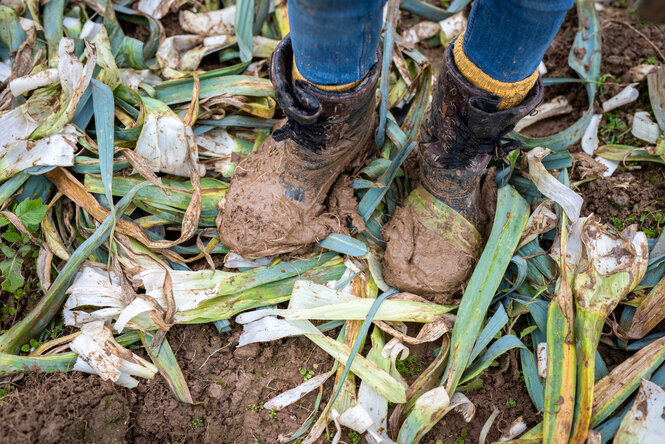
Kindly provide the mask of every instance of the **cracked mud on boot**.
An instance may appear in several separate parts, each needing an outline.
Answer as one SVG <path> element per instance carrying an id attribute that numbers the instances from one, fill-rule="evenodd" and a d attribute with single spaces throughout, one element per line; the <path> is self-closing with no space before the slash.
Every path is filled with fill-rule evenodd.
<path id="1" fill-rule="evenodd" d="M 276 92 L 276 100 L 287 116 L 287 121 L 262 143 L 260 147 L 237 166 L 229 187 L 218 227 L 222 243 L 241 256 L 262 256 L 306 252 L 314 242 L 320 241 L 332 232 L 344 232 L 343 219 L 333 212 L 327 212 L 324 205 L 330 189 L 340 174 L 365 155 L 372 143 L 375 125 L 375 93 L 379 72 L 376 63 L 360 84 L 351 90 L 343 92 L 323 91 L 303 81 L 290 82 L 293 54 L 288 36 L 278 45 L 271 59 L 270 77 Z"/>
<path id="2" fill-rule="evenodd" d="M 382 233 L 387 244 L 383 265 L 384 278 L 388 284 L 404 291 L 427 295 L 439 301 L 461 292 L 472 273 L 493 219 L 496 202 L 496 188 L 493 171 L 485 171 L 492 156 L 500 157 L 518 146 L 517 142 L 505 137 L 520 119 L 531 112 L 542 100 L 542 81 L 540 77 L 522 104 L 512 108 L 498 111 L 500 98 L 473 86 L 464 79 L 454 64 L 451 43 L 447 50 L 430 107 L 422 123 L 419 135 L 420 184 L 411 194 L 383 228 Z"/>
<path id="3" fill-rule="evenodd" d="M 494 169 L 490 169 L 485 176 L 479 192 L 479 205 L 481 209 L 483 225 L 478 228 L 453 208 L 436 198 L 421 185 L 410 193 L 403 206 L 397 209 L 392 219 L 381 231 L 387 246 L 384 257 L 383 271 L 385 281 L 400 290 L 428 296 L 437 303 L 449 303 L 452 295 L 461 293 L 471 274 L 484 245 L 485 233 L 489 231 L 496 201 L 496 186 L 494 182 Z"/>

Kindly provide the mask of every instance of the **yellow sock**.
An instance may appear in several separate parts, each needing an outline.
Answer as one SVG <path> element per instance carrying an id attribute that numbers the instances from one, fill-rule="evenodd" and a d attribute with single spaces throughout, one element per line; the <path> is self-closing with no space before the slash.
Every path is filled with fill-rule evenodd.
<path id="1" fill-rule="evenodd" d="M 453 50 L 455 64 L 463 76 L 474 86 L 487 91 L 501 98 L 498 109 L 506 109 L 511 108 L 521 103 L 525 98 L 537 80 L 538 74 L 537 70 L 531 75 L 525 79 L 514 83 L 502 82 L 492 78 L 475 65 L 464 53 L 462 45 L 464 34 L 461 34 L 455 42 Z"/>
<path id="2" fill-rule="evenodd" d="M 348 91 L 354 88 L 361 83 L 365 76 L 359 80 L 347 84 L 339 85 L 320 85 L 310 81 L 303 77 L 300 73 L 296 65 L 294 57 L 292 72 L 292 81 L 298 80 L 302 80 L 307 82 L 311 84 L 324 91 L 330 91 L 341 92 Z"/>

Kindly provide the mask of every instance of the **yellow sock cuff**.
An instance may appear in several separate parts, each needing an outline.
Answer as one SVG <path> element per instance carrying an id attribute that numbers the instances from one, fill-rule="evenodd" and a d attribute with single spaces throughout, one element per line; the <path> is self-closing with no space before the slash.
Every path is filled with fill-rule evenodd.
<path id="1" fill-rule="evenodd" d="M 319 89 L 324 91 L 328 91 L 341 92 L 348 91 L 354 88 L 361 83 L 364 77 L 356 81 L 347 84 L 339 85 L 323 85 L 317 84 L 308 80 L 302 76 L 297 67 L 294 59 L 293 63 L 292 74 L 292 80 L 302 80 L 307 82 L 313 85 Z"/>
<path id="2" fill-rule="evenodd" d="M 455 42 L 453 50 L 455 64 L 460 72 L 473 86 L 487 91 L 501 98 L 498 109 L 506 109 L 511 108 L 521 103 L 525 98 L 538 79 L 538 72 L 537 70 L 531 75 L 523 80 L 512 83 L 499 81 L 491 77 L 474 64 L 466 55 L 463 50 L 463 42 L 464 34 L 461 34 Z"/>

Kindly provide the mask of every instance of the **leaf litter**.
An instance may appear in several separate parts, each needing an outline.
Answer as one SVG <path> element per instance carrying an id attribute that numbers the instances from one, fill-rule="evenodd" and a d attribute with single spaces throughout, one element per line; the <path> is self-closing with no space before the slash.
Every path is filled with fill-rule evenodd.
<path id="1" fill-rule="evenodd" d="M 499 409 L 499 418 L 489 422 L 489 437 L 517 437 L 512 425 L 534 427 L 541 418 L 528 404 L 556 387 L 533 360 L 539 344 L 548 343 L 546 366 L 562 365 L 574 374 L 575 361 L 560 361 L 556 341 L 565 339 L 565 318 L 543 316 L 561 297 L 556 285 L 557 268 L 571 266 L 561 286 L 580 289 L 604 285 L 616 292 L 601 349 L 642 350 L 610 373 L 596 352 L 595 390 L 591 392 L 585 371 L 569 407 L 594 406 L 588 418 L 579 412 L 566 430 L 575 438 L 588 432 L 585 417 L 605 441 L 618 431 L 626 435 L 632 413 L 621 405 L 635 398 L 642 379 L 663 385 L 658 325 L 665 312 L 642 309 L 661 305 L 665 257 L 662 246 L 663 203 L 650 202 L 638 217 L 619 221 L 602 207 L 628 208 L 635 198 L 599 192 L 605 180 L 639 199 L 650 192 L 643 181 L 620 183 L 637 173 L 662 174 L 665 89 L 662 62 L 656 55 L 620 65 L 600 39 L 573 44 L 575 29 L 565 25 L 545 60 L 547 76 L 595 80 L 594 73 L 625 76 L 626 84 L 585 90 L 604 113 L 591 117 L 597 111 L 551 81 L 542 118 L 522 123 L 527 147 L 495 163 L 500 194 L 495 225 L 514 227 L 490 237 L 484 253 L 513 251 L 512 260 L 481 259 L 471 279 L 488 294 L 472 292 L 449 307 L 387 290 L 379 264 L 384 246 L 379 231 L 412 186 L 401 165 L 429 98 L 422 93 L 435 53 L 466 25 L 460 10 L 431 7 L 399 12 L 390 81 L 383 83 L 388 101 L 385 144 L 352 183 L 366 224 L 321 241 L 311 256 L 253 259 L 231 256 L 219 241 L 215 220 L 236 165 L 258 146 L 281 115 L 267 80 L 267 58 L 288 27 L 285 4 L 242 2 L 226 5 L 211 0 L 195 7 L 179 2 L 106 3 L 94 0 L 79 4 L 54 0 L 47 4 L 4 2 L 0 6 L 2 76 L 0 150 L 2 325 L 0 352 L 4 405 L 40 391 L 39 372 L 84 371 L 135 389 L 117 394 L 108 383 L 67 373 L 49 375 L 55 408 L 35 411 L 56 426 L 41 430 L 10 420 L 15 436 L 48 442 L 63 439 L 90 440 L 103 430 L 121 440 L 217 437 L 227 443 L 239 437 L 267 442 L 296 435 L 310 443 L 323 435 L 332 439 L 340 423 L 345 437 L 364 435 L 369 442 L 426 442 L 431 439 L 477 437 L 490 414 Z M 554 262 L 547 253 L 555 235 L 571 229 L 568 251 L 575 251 L 570 222 L 593 211 L 600 216 L 599 241 L 588 245 L 583 256 L 595 269 Z M 614 175 L 571 184 L 568 176 L 580 139 L 601 162 L 613 162 Z M 575 52 L 574 44 L 597 45 L 602 56 L 584 67 L 551 64 L 555 53 Z M 610 241 L 636 232 L 644 229 L 639 254 L 647 264 L 628 272 L 626 260 L 637 248 L 626 243 L 618 257 Z M 411 350 L 431 364 L 418 375 L 402 376 L 397 369 Z M 594 27 L 606 17 L 587 0 L 577 3 L 577 17 Z M 76 429 L 61 419 L 74 404 L 87 403 L 86 426 Z M 139 422 L 133 432 L 99 420 L 110 415 Z M 106 396 L 83 399 L 75 392 L 58 391 L 58 386 L 87 387 Z M 299 336 L 268 347 L 255 342 L 273 338 L 275 332 Z M 166 427 L 149 402 L 165 411 L 181 412 Z M 596 351 L 582 344 L 579 367 Z M 473 423 L 466 426 L 448 411 L 454 407 Z M 614 373 L 632 381 L 619 393 Z M 621 29 L 614 22 L 603 32 L 612 40 Z M 493 366 L 523 373 L 525 384 Z M 245 331 L 225 326 L 238 317 Z M 480 304 L 484 310 L 472 314 L 463 306 Z M 570 304 L 566 317 L 584 317 Z M 194 330 L 176 324 L 215 324 Z M 360 346 L 369 334 L 373 347 L 368 351 Z M 627 86 L 626 100 L 612 98 Z M 650 26 L 644 36 L 653 38 L 659 31 Z M 203 398 L 205 407 L 185 406 Z M 471 336 L 459 326 L 475 325 Z M 538 436 L 538 425 L 524 436 Z"/>

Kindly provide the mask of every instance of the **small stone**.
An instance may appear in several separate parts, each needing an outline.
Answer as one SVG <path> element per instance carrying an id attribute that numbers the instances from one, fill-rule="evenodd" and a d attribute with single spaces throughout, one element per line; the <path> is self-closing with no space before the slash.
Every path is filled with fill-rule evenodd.
<path id="1" fill-rule="evenodd" d="M 613 196 L 613 198 L 612 199 L 616 205 L 620 207 L 625 207 L 629 203 L 627 197 L 622 195 Z"/>
<path id="2" fill-rule="evenodd" d="M 221 386 L 215 383 L 209 385 L 207 389 L 207 393 L 210 398 L 218 399 L 222 398 L 223 394 L 223 390 Z"/>

